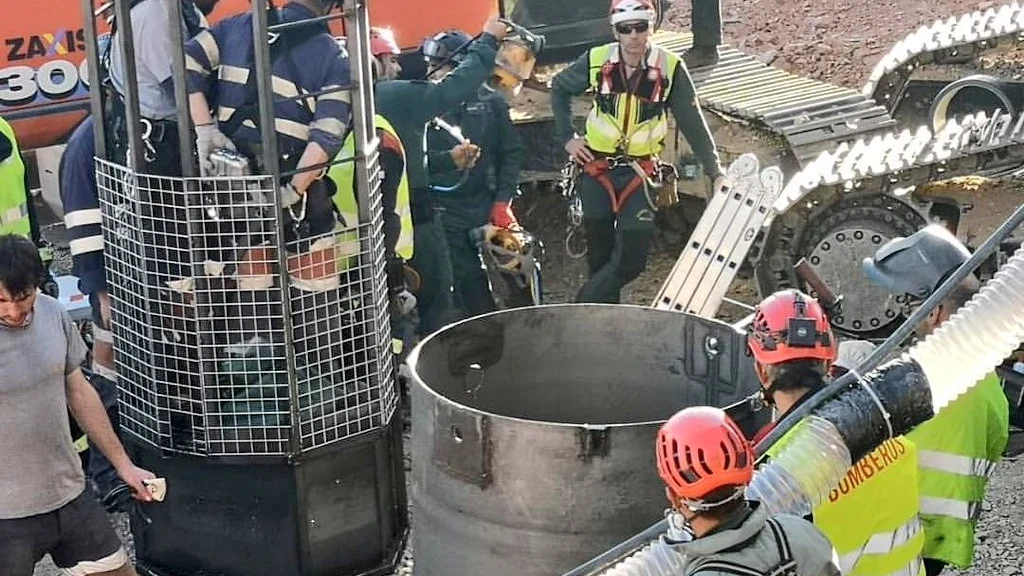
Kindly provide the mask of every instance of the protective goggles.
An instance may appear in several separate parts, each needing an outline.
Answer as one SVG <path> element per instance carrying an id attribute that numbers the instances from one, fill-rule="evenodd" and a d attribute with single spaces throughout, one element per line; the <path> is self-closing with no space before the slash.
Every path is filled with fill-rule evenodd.
<path id="1" fill-rule="evenodd" d="M 637 22 L 625 23 L 620 23 L 615 25 L 615 28 L 618 33 L 622 35 L 627 35 L 631 33 L 643 33 L 648 31 L 650 26 L 649 21 L 635 21 Z"/>
<path id="2" fill-rule="evenodd" d="M 427 39 L 423 42 L 422 51 L 425 60 L 430 61 L 441 61 L 447 59 L 450 55 L 448 49 L 437 39 L 433 37 Z"/>

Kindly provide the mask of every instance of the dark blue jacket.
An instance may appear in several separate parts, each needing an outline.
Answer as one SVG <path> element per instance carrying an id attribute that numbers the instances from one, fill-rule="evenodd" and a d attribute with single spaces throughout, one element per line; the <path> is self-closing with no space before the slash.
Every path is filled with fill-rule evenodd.
<path id="1" fill-rule="evenodd" d="M 351 111 L 349 90 L 351 83 L 348 60 L 324 23 L 302 25 L 281 33 L 275 44 L 286 39 L 290 49 L 284 49 L 284 44 L 277 44 L 271 54 L 277 54 L 271 66 L 275 100 L 275 126 L 282 155 L 300 155 L 309 141 L 319 144 L 333 159 L 340 149 L 349 123 Z M 217 107 L 215 115 L 221 130 L 237 144 L 260 144 L 253 42 L 252 13 L 244 13 L 223 20 L 185 43 L 188 93 L 209 92 L 210 84 L 216 81 Z M 280 22 L 291 22 L 313 18 L 314 14 L 302 5 L 292 2 L 279 9 Z M 295 98 L 303 94 L 317 94 L 299 100 Z"/>
<path id="2" fill-rule="evenodd" d="M 480 157 L 466 179 L 457 189 L 447 192 L 435 192 L 435 201 L 446 210 L 444 221 L 460 227 L 476 227 L 488 222 L 491 208 L 495 202 L 509 202 L 517 194 L 519 173 L 522 163 L 523 147 L 511 121 L 508 104 L 499 93 L 484 93 L 442 116 L 448 123 L 460 127 L 464 136 L 480 148 Z M 432 126 L 427 133 L 430 181 L 432 185 L 450 187 L 460 182 L 463 173 L 454 166 L 449 151 L 458 142 L 453 136 Z"/>
<path id="3" fill-rule="evenodd" d="M 79 288 L 85 295 L 107 290 L 103 249 L 102 223 L 93 158 L 95 149 L 93 118 L 89 115 L 73 132 L 61 158 L 59 170 L 59 187 L 64 213 L 64 222 L 70 236 L 70 249 L 72 257 L 74 274 L 80 278 Z"/>

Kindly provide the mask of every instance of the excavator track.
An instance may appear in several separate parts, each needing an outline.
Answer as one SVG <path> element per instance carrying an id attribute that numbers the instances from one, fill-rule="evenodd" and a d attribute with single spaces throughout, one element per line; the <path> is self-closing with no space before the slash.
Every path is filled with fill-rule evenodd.
<path id="1" fill-rule="evenodd" d="M 692 75 L 702 106 L 726 118 L 743 120 L 750 130 L 770 133 L 785 149 L 775 151 L 788 178 L 801 169 L 799 179 L 813 173 L 827 174 L 809 188 L 800 190 L 799 201 L 786 201 L 786 193 L 775 205 L 770 226 L 763 229 L 748 251 L 761 295 L 791 287 L 804 287 L 792 267 L 805 256 L 823 279 L 849 296 L 843 315 L 835 320 L 838 328 L 865 338 L 886 336 L 902 319 L 901 306 L 851 268 L 890 238 L 911 234 L 939 214 L 959 213 L 959 207 L 945 205 L 916 191 L 921 185 L 962 175 L 1005 176 L 1019 172 L 1024 164 L 1022 141 L 996 134 L 985 136 L 998 145 L 984 149 L 938 143 L 943 138 L 955 138 L 947 129 L 936 135 L 921 127 L 900 126 L 895 116 L 917 69 L 926 64 L 961 64 L 981 55 L 1016 49 L 1024 43 L 1024 7 L 1014 4 L 941 20 L 918 29 L 896 44 L 877 64 L 867 85 L 859 91 L 797 76 L 773 67 L 728 46 L 720 47 L 720 60 L 715 66 L 693 70 Z M 691 45 L 690 33 L 658 32 L 652 40 L 680 56 Z M 957 129 L 976 135 L 976 130 L 959 125 Z M 736 255 L 730 246 L 718 248 Z"/>
<path id="2" fill-rule="evenodd" d="M 858 91 L 795 75 L 768 65 L 747 54 L 727 45 L 720 47 L 720 60 L 715 66 L 697 69 L 690 73 L 702 105 L 725 115 L 743 119 L 780 136 L 785 140 L 789 153 L 800 168 L 813 159 L 821 152 L 833 148 L 839 142 L 891 129 L 897 124 L 885 108 Z M 659 31 L 651 40 L 666 50 L 681 56 L 692 44 L 692 34 L 683 32 Z"/>

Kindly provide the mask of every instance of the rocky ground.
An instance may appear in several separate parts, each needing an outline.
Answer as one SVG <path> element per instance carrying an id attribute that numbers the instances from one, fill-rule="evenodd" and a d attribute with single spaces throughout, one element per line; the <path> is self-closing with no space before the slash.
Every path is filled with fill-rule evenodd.
<path id="1" fill-rule="evenodd" d="M 791 72 L 858 89 L 864 84 L 876 62 L 901 38 L 918 27 L 938 19 L 1001 5 L 997 2 L 958 0 L 722 0 L 725 26 L 725 41 Z M 985 510 L 979 525 L 975 566 L 961 573 L 970 576 L 1015 576 L 1024 574 L 1024 457 L 1010 457 L 997 468 L 986 497 Z M 564 206 L 556 193 L 546 190 L 531 190 L 520 204 L 520 218 L 526 226 L 546 240 L 545 289 L 548 302 L 570 301 L 585 277 L 585 263 L 567 256 L 562 241 L 564 237 Z M 976 205 L 963 225 L 964 239 L 979 242 L 1014 208 L 1024 202 L 1021 186 L 1016 182 L 989 181 L 970 191 L 957 191 L 958 196 Z M 632 304 L 649 304 L 672 266 L 684 238 L 659 236 L 647 271 L 625 291 L 624 299 Z M 689 2 L 677 0 L 667 17 L 667 26 L 677 29 L 689 28 Z M 732 294 L 740 300 L 753 301 L 757 296 L 749 282 L 739 281 Z M 35 576 L 55 576 L 59 574 L 48 560 L 36 570 Z M 1011 438 L 1018 451 L 1024 450 L 1024 439 L 1018 433 Z M 411 573 L 411 555 L 407 555 L 399 574 Z M 125 517 L 115 518 L 127 540 Z"/>

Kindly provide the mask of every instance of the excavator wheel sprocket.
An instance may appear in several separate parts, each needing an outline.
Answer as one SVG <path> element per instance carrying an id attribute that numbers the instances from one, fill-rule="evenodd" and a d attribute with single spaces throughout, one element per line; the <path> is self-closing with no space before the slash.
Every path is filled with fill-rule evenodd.
<path id="1" fill-rule="evenodd" d="M 797 276 L 793 267 L 801 258 L 807 258 L 817 273 L 832 290 L 844 297 L 841 314 L 831 319 L 837 329 L 866 338 L 880 337 L 892 332 L 902 319 L 901 303 L 883 289 L 871 283 L 860 270 L 861 262 L 891 238 L 910 235 L 926 224 L 925 218 L 919 211 L 893 196 L 873 194 L 859 197 L 849 196 L 811 210 L 796 207 L 775 219 L 764 245 L 764 254 L 755 270 L 758 287 L 762 297 L 781 289 L 796 288 L 813 293 Z"/>

